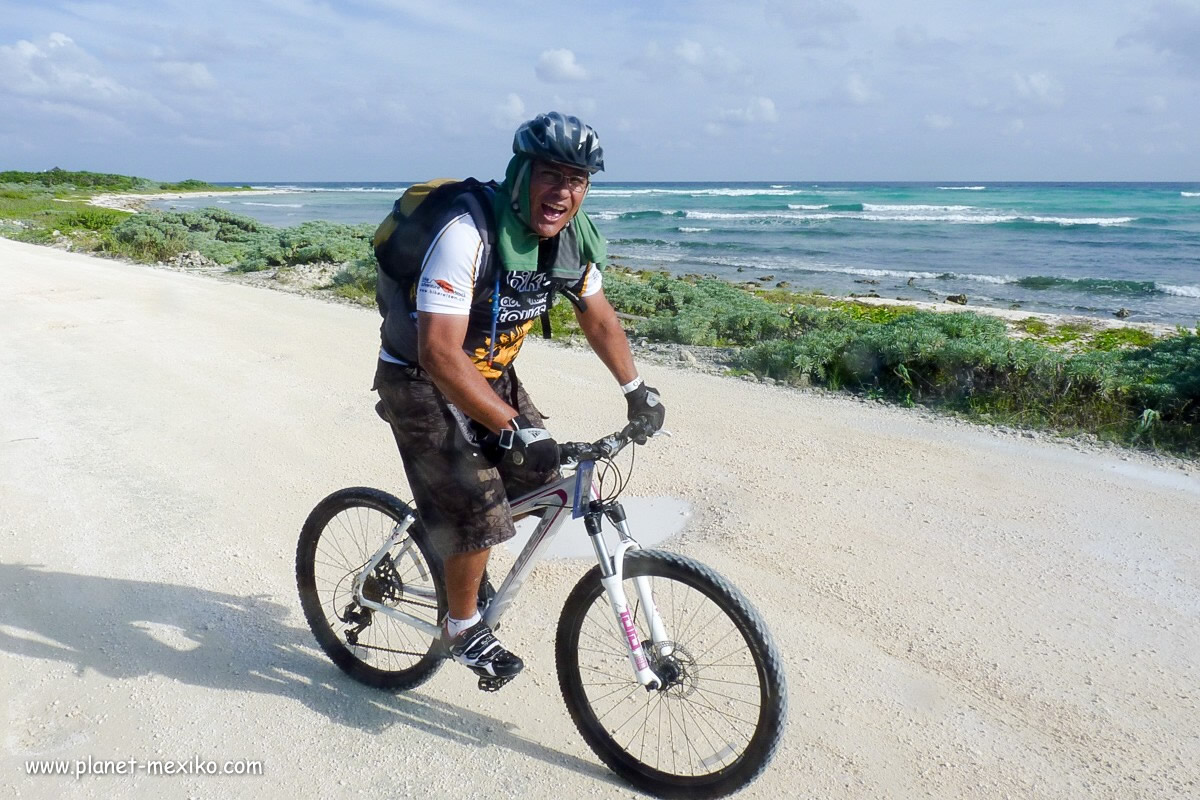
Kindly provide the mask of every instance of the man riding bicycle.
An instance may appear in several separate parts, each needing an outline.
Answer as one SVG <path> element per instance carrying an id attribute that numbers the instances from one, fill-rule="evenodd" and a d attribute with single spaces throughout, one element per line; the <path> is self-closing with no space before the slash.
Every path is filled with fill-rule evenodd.
<path id="1" fill-rule="evenodd" d="M 381 281 L 380 302 L 385 331 L 374 386 L 393 431 L 423 524 L 443 554 L 449 611 L 441 638 L 450 657 L 484 677 L 510 679 L 523 669 L 523 661 L 500 644 L 478 613 L 477 599 L 491 547 L 516 535 L 508 500 L 559 478 L 559 449 L 511 366 L 528 332 L 560 292 L 570 297 L 586 339 L 624 391 L 630 420 L 644 418 L 658 431 L 666 414 L 657 392 L 639 378 L 625 334 L 602 289 L 601 267 L 606 253 L 604 240 L 581 209 L 592 175 L 605 167 L 596 131 L 576 118 L 551 111 L 519 126 L 505 177 L 481 209 L 466 197 L 439 220 L 413 290 L 400 291 Z"/>

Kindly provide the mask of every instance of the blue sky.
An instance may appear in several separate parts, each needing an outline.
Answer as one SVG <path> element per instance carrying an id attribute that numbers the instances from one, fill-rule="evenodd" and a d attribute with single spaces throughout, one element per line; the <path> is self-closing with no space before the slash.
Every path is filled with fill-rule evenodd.
<path id="1" fill-rule="evenodd" d="M 960 0 L 761 0 L 748 2 L 566 3 L 360 0 L 326 3 L 301 0 L 246 0 L 81 2 L 0 0 L 0 168 L 108 170 L 162 179 L 257 180 L 404 180 L 440 175 L 500 176 L 510 151 L 512 131 L 520 121 L 550 108 L 580 115 L 601 133 L 610 180 L 1200 180 L 1200 1 L 1018 0 L 987 4 Z"/>

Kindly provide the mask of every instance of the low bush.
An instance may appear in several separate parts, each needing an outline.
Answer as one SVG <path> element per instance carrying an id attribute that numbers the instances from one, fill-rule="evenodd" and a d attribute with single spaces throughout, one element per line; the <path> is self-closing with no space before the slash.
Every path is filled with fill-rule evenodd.
<path id="1" fill-rule="evenodd" d="M 279 229 L 218 207 L 184 212 L 144 212 L 130 217 L 114 228 L 105 243 L 105 249 L 109 252 L 142 261 L 166 260 L 181 252 L 193 250 L 236 271 L 256 271 L 273 267 L 320 262 L 343 263 L 362 258 L 369 250 L 369 239 L 372 229 L 369 225 L 351 226 L 319 221 L 306 223 L 290 228 Z"/>
<path id="2" fill-rule="evenodd" d="M 375 301 L 376 278 L 378 263 L 372 252 L 347 264 L 332 277 L 332 288 L 336 294 L 366 305 L 373 305 Z"/>

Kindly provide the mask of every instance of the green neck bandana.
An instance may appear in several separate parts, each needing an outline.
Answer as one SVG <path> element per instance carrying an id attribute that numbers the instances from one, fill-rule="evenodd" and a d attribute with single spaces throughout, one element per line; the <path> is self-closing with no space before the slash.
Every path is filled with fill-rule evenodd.
<path id="1" fill-rule="evenodd" d="M 514 155 L 507 167 L 504 181 L 494 194 L 494 208 L 497 225 L 497 246 L 503 267 L 509 271 L 535 271 L 538 266 L 538 253 L 540 238 L 530 229 L 529 185 L 532 162 L 527 156 Z M 571 277 L 579 275 L 581 265 L 591 263 L 600 269 L 606 260 L 606 246 L 604 238 L 581 209 L 559 235 L 560 241 L 557 259 L 550 272 L 553 277 Z"/>

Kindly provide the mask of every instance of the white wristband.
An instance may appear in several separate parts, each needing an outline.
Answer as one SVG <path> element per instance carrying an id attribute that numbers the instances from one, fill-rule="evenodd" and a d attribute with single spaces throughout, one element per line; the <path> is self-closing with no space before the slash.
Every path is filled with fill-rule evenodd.
<path id="1" fill-rule="evenodd" d="M 639 376 L 630 382 L 620 387 L 623 393 L 627 395 L 643 385 L 643 379 Z"/>

